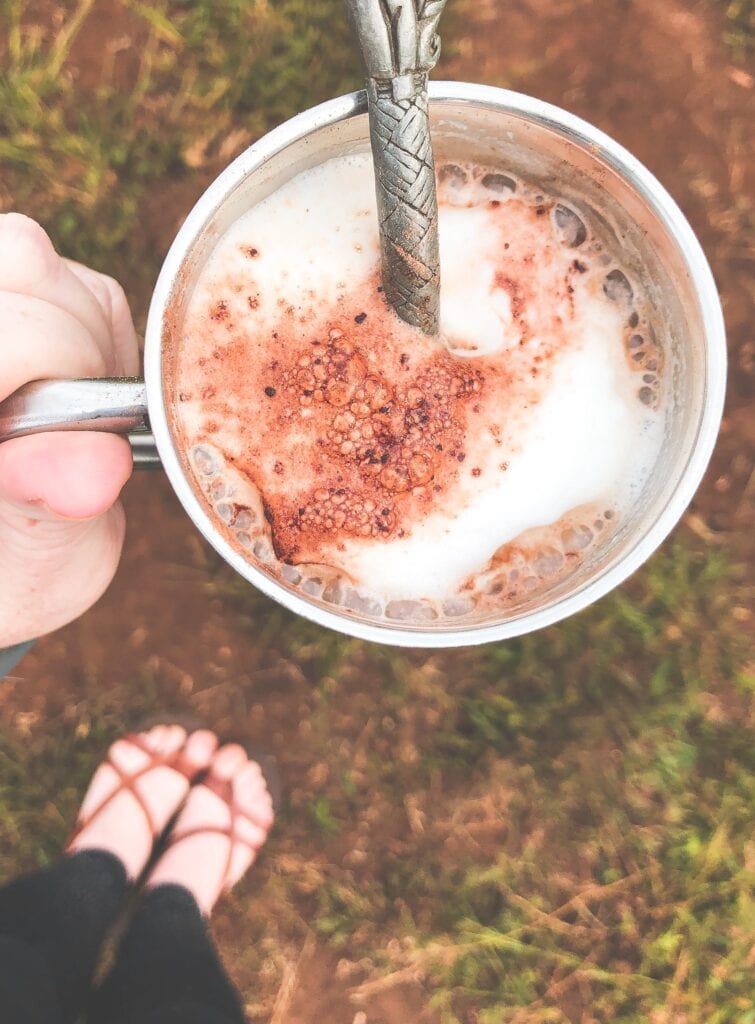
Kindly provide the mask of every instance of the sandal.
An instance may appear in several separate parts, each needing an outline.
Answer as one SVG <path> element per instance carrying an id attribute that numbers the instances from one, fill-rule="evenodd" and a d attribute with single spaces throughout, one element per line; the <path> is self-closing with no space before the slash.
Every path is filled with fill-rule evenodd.
<path id="1" fill-rule="evenodd" d="M 114 743 L 93 778 L 80 810 L 76 828 L 67 846 L 68 853 L 97 849 L 113 853 L 124 863 L 128 877 L 133 880 L 141 874 L 149 861 L 154 847 L 185 800 L 192 782 L 206 770 L 217 745 L 215 735 L 203 729 L 188 735 L 180 725 L 157 725 L 147 731 L 132 733 Z"/>
<path id="2" fill-rule="evenodd" d="M 251 865 L 267 838 L 274 820 L 274 802 L 270 791 L 272 787 L 257 760 L 251 759 L 243 748 L 235 743 L 223 747 L 215 754 L 203 780 L 193 787 L 174 823 L 159 859 L 145 885 L 152 888 L 165 884 L 180 884 L 191 891 L 204 914 L 209 916 L 218 898 L 233 887 Z"/>

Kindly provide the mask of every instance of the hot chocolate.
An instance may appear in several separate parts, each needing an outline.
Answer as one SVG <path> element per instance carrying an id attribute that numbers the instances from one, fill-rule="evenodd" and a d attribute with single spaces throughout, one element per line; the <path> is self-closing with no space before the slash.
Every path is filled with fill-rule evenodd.
<path id="1" fill-rule="evenodd" d="M 639 287 L 585 214 L 497 169 L 442 164 L 438 172 L 442 281 L 440 338 L 430 339 L 402 323 L 385 303 L 380 285 L 378 236 L 369 156 L 347 156 L 298 176 L 245 215 L 222 237 L 194 289 L 174 353 L 170 395 L 173 419 L 197 486 L 239 550 L 305 592 L 365 614 L 410 621 L 458 616 L 520 602 L 569 573 L 610 536 L 634 501 L 656 457 L 663 428 L 662 363 Z"/>

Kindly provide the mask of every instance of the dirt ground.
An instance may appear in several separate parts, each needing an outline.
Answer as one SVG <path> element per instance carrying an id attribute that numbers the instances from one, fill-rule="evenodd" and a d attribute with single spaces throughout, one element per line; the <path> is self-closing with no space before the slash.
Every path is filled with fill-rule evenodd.
<path id="1" fill-rule="evenodd" d="M 285 656 L 269 638 L 291 621 L 266 601 L 240 609 L 228 589 L 229 576 L 185 517 L 161 473 L 137 474 L 123 493 L 130 526 L 120 571 L 106 596 L 82 619 L 38 644 L 3 690 L 2 713 L 31 731 L 103 717 L 112 727 L 147 710 L 189 709 L 224 735 L 265 741 L 280 761 L 289 806 L 263 872 L 223 907 L 213 927 L 255 1019 L 287 1024 L 401 1024 L 438 1020 L 423 981 L 411 973 L 382 990 L 380 983 L 358 987 L 371 977 L 369 965 L 341 963 L 332 946 L 309 934 L 279 971 L 271 1012 L 261 1017 L 256 976 L 238 946 L 263 940 L 264 887 L 309 864 L 347 860 L 354 851 L 292 822 L 303 812 L 305 781 L 325 772 L 340 740 L 336 729 L 323 747 L 316 721 L 319 706 L 312 687 L 314 675 L 328 675 L 327 659 Z M 753 69 L 725 43 L 724 4 L 706 0 L 482 0 L 468 7 L 468 18 L 437 75 L 507 86 L 561 105 L 604 129 L 643 161 L 675 197 L 700 238 L 721 289 L 729 337 L 731 367 L 725 420 L 711 469 L 682 527 L 723 552 L 736 567 L 751 563 L 755 533 L 753 451 L 755 444 L 752 236 L 753 163 L 745 130 L 753 103 Z M 181 219 L 215 168 L 161 196 L 145 214 L 151 244 L 165 252 Z M 369 834 L 382 830 L 381 843 L 400 852 L 404 838 L 399 826 L 391 827 L 391 808 L 378 802 Z M 361 715 L 376 680 L 369 677 L 351 687 L 343 718 Z M 562 1000 L 563 1020 L 588 1020 L 575 995 Z M 423 652 L 412 652 L 408 661 L 419 669 L 433 662 Z M 342 732 L 356 751 L 369 737 L 354 736 L 345 723 Z M 273 922 L 273 932 L 306 933 L 289 922 Z M 317 899 L 316 885 L 302 896 L 301 911 Z M 500 838 L 493 832 L 481 840 L 493 849 Z M 463 672 L 461 656 L 444 664 Z"/>

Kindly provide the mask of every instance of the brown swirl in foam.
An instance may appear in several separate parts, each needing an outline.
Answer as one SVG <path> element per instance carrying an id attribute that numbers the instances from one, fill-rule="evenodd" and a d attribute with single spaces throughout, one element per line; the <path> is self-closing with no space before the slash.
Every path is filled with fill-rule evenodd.
<path id="1" fill-rule="evenodd" d="M 505 174 L 472 164 L 442 164 L 438 170 L 439 202 L 459 206 L 487 205 L 488 209 L 499 209 L 515 195 L 532 206 L 536 217 L 550 216 L 555 235 L 566 248 L 576 251 L 567 273 L 566 290 L 570 297 L 574 292 L 573 277 L 593 273 L 602 267 L 602 289 L 607 298 L 625 309 L 627 318 L 624 337 L 625 353 L 631 370 L 642 377 L 638 383 L 637 396 L 641 403 L 650 409 L 658 410 L 662 403 L 663 352 L 650 322 L 641 290 L 634 286 L 625 270 L 617 265 L 611 253 L 590 228 L 592 217 L 590 209 L 577 210 L 554 198 L 540 193 L 538 189 L 509 173 Z M 509 291 L 513 304 L 520 304 L 517 279 L 500 272 L 499 285 Z M 505 222 L 506 212 L 501 208 L 501 219 Z"/>
<path id="2" fill-rule="evenodd" d="M 381 370 L 370 369 L 363 355 L 365 345 L 381 344 L 380 332 L 351 342 L 340 328 L 332 328 L 325 341 L 312 341 L 312 354 L 299 357 L 296 370 L 278 368 L 274 400 L 284 405 L 276 420 L 284 430 L 289 408 L 304 404 L 313 410 L 308 425 L 318 438 L 314 459 L 318 486 L 293 494 L 278 492 L 266 502 L 278 556 L 287 561 L 298 560 L 305 551 L 314 553 L 321 542 L 335 536 L 380 537 L 403 536 L 413 518 L 428 512 L 455 480 L 466 457 L 465 440 L 472 419 L 479 415 L 486 379 L 484 370 L 443 355 L 415 362 L 406 352 L 381 361 Z"/>
<path id="3" fill-rule="evenodd" d="M 347 614 L 399 623 L 456 622 L 475 619 L 504 610 L 510 612 L 525 611 L 586 563 L 602 539 L 617 526 L 617 512 L 595 504 L 574 509 L 549 526 L 532 528 L 498 550 L 485 566 L 463 583 L 457 594 L 443 599 L 385 600 L 369 591 L 369 587 L 330 565 L 310 563 L 288 564 L 276 556 L 271 525 L 258 490 L 240 470 L 227 463 L 223 454 L 207 443 L 195 446 L 191 453 L 191 463 L 230 543 L 284 583 Z"/>
<path id="4" fill-rule="evenodd" d="M 297 315 L 284 310 L 273 333 L 275 356 L 250 364 L 244 339 L 232 339 L 197 361 L 202 375 L 195 392 L 183 391 L 178 401 L 190 401 L 197 391 L 205 410 L 202 437 L 212 440 L 222 421 L 237 421 L 241 452 L 228 460 L 261 492 L 275 554 L 283 563 L 321 562 L 322 545 L 340 537 L 387 538 L 407 535 L 413 523 L 440 503 L 463 471 L 478 476 L 479 468 L 465 464 L 468 433 L 485 429 L 490 400 L 490 380 L 501 398 L 510 373 L 486 359 L 472 361 L 450 354 L 437 344 L 418 353 L 414 340 L 386 308 L 375 279 L 368 302 L 362 297 L 356 316 L 336 316 L 308 322 L 310 338 L 303 342 Z M 245 422 L 237 404 L 238 384 L 247 369 L 244 406 L 254 414 Z M 208 313 L 210 321 L 227 320 L 228 304 L 217 301 Z"/>

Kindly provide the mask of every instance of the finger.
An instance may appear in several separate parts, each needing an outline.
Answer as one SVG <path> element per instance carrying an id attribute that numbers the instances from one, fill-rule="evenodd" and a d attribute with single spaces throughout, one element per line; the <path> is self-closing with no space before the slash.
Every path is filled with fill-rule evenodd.
<path id="1" fill-rule="evenodd" d="M 29 529 L 28 520 L 49 521 L 59 517 L 69 520 L 86 520 L 99 516 L 114 504 L 131 473 L 132 461 L 129 445 L 125 439 L 111 434 L 88 432 L 60 432 L 17 438 L 0 445 L 0 501 L 5 507 L 0 509 L 0 514 L 6 522 L 18 529 Z"/>
<path id="2" fill-rule="evenodd" d="M 119 559 L 125 528 L 125 518 L 116 498 L 131 469 L 131 459 L 127 441 L 114 435 L 61 433 L 18 438 L 0 445 L 0 643 L 10 644 L 49 632 L 71 621 L 93 604 L 112 580 Z"/>
<path id="3" fill-rule="evenodd" d="M 67 266 L 94 294 L 107 316 L 115 349 L 117 373 L 126 376 L 134 376 L 138 374 L 140 366 L 138 337 L 135 330 L 129 306 L 123 289 L 115 279 L 74 261 L 66 260 Z"/>
<path id="4" fill-rule="evenodd" d="M 0 291 L 0 400 L 27 382 L 42 377 L 59 378 L 97 377 L 114 374 L 115 370 L 113 358 L 108 359 L 89 331 L 70 313 L 38 298 Z"/>
<path id="5" fill-rule="evenodd" d="M 18 213 L 0 214 L 0 290 L 43 300 L 64 310 L 84 327 L 98 344 L 104 356 L 112 344 L 110 320 L 90 288 L 75 275 L 57 253 L 43 228 L 30 218 Z"/>

